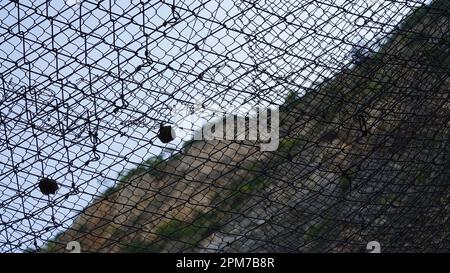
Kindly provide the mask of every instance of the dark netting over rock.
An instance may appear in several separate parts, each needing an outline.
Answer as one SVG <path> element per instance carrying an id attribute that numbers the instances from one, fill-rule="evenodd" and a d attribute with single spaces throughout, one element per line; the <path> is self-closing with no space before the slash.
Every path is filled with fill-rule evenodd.
<path id="1" fill-rule="evenodd" d="M 383 252 L 450 252 L 449 227 L 450 205 L 450 131 L 450 6 L 447 0 L 424 1 L 342 0 L 305 1 L 225 0 L 102 1 L 90 0 L 20 1 L 0 1 L 0 252 L 42 251 L 65 252 L 68 241 L 78 241 L 82 252 L 365 252 L 369 241 L 379 241 Z M 279 143 L 275 150 L 263 150 L 260 140 L 233 130 L 234 139 L 212 140 L 199 137 L 205 127 L 220 133 L 220 121 L 229 116 L 241 121 L 250 129 L 257 117 L 243 110 L 251 107 L 271 111 L 270 118 L 279 110 L 278 121 Z"/>

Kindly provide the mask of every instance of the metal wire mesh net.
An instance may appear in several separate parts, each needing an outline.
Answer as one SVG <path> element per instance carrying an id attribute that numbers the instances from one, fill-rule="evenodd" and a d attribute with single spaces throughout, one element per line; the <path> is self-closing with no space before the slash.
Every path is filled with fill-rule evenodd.
<path id="1" fill-rule="evenodd" d="M 83 252 L 342 252 L 365 251 L 368 241 L 379 241 L 385 251 L 449 251 L 449 115 L 450 18 L 448 1 L 376 1 L 348 0 L 294 1 L 232 0 L 93 1 L 4 1 L 0 3 L 0 71 L 1 75 L 0 134 L 0 251 L 5 252 L 38 251 L 65 251 L 67 242 L 78 241 Z M 255 117 L 250 114 L 254 107 L 279 109 L 279 143 L 274 151 L 262 151 L 260 141 L 248 138 L 209 140 L 194 137 L 206 126 L 220 123 L 225 116 L 238 115 L 248 126 Z"/>

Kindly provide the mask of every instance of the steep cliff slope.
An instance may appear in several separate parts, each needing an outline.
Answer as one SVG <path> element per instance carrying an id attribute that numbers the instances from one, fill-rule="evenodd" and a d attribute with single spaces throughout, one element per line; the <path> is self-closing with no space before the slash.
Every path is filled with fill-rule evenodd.
<path id="1" fill-rule="evenodd" d="M 84 252 L 177 252 L 182 251 L 205 252 L 303 252 L 314 251 L 343 252 L 364 251 L 368 241 L 380 241 L 384 252 L 398 252 L 449 251 L 450 181 L 449 141 L 450 111 L 449 91 L 450 83 L 450 8 L 446 1 L 436 1 L 430 6 L 424 7 L 411 14 L 378 52 L 358 59 L 354 67 L 345 69 L 302 97 L 291 96 L 280 109 L 280 146 L 276 152 L 260 152 L 258 143 L 250 141 L 194 141 L 175 156 L 129 176 L 102 198 L 98 198 L 77 217 L 72 226 L 47 246 L 46 251 L 62 251 L 67 241 L 78 240 Z"/>

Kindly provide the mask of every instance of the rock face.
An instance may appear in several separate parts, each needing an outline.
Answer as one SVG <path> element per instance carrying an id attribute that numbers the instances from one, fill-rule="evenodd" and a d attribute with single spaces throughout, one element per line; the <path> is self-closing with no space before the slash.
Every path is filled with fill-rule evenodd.
<path id="1" fill-rule="evenodd" d="M 276 152 L 260 152 L 258 143 L 247 141 L 197 141 L 189 144 L 180 154 L 161 163 L 156 172 L 133 175 L 113 193 L 97 199 L 78 216 L 71 227 L 56 238 L 49 251 L 63 251 L 67 241 L 78 240 L 85 252 L 344 252 L 365 252 L 366 244 L 374 240 L 380 242 L 383 252 L 448 252 L 450 248 L 449 218 L 450 214 L 450 153 L 449 149 L 450 129 L 449 73 L 450 69 L 450 22 L 447 1 L 437 1 L 430 7 L 420 9 L 408 17 L 406 21 L 380 50 L 351 68 L 346 69 L 300 98 L 290 98 L 280 109 L 280 146 Z"/>

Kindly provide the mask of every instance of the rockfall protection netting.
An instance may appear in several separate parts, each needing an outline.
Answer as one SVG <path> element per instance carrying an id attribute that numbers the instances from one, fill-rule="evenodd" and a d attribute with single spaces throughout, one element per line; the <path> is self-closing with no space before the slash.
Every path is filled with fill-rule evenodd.
<path id="1" fill-rule="evenodd" d="M 79 241 L 82 252 L 333 252 L 365 251 L 368 241 L 379 241 L 383 251 L 449 251 L 449 120 L 450 8 L 446 0 L 433 1 L 331 0 L 316 1 L 208 0 L 116 1 L 110 0 L 0 1 L 0 252 L 43 251 L 65 251 L 69 241 Z M 279 107 L 279 144 L 276 151 L 260 151 L 260 142 L 251 140 L 190 140 L 206 122 L 217 122 L 225 114 L 246 115 L 245 111 L 230 110 L 241 107 Z M 171 128 L 177 133 L 171 140 Z"/>

